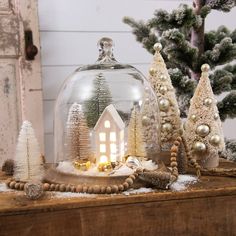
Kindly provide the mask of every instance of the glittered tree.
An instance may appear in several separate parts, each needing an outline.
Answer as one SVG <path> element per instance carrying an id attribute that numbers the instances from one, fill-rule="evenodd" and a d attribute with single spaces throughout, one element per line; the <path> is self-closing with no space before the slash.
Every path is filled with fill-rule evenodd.
<path id="1" fill-rule="evenodd" d="M 216 95 L 220 94 L 223 92 L 229 92 L 224 99 L 217 104 L 219 109 L 221 120 L 228 118 L 232 118 L 236 117 L 236 65 L 226 65 L 226 63 L 233 61 L 236 57 L 236 30 L 232 31 L 228 30 L 225 26 L 221 26 L 217 30 L 213 30 L 209 32 L 205 32 L 205 22 L 209 13 L 213 10 L 228 12 L 235 6 L 235 0 L 193 0 L 193 7 L 184 4 L 180 4 L 179 8 L 174 10 L 170 13 L 161 9 L 155 10 L 154 17 L 146 22 L 140 21 L 138 22 L 131 18 L 124 18 L 124 22 L 132 27 L 137 40 L 142 43 L 144 48 L 148 50 L 150 53 L 154 53 L 153 45 L 158 41 L 162 43 L 163 47 L 162 56 L 167 64 L 173 85 L 176 88 L 177 96 L 181 112 L 181 116 L 186 117 L 190 99 L 200 77 L 201 70 L 200 69 L 202 64 L 207 63 L 214 69 L 220 65 L 222 67 L 213 71 L 210 76 L 213 90 Z"/>
<path id="2" fill-rule="evenodd" d="M 146 155 L 145 145 L 144 140 L 142 126 L 142 122 L 140 112 L 138 107 L 136 106 L 138 105 L 134 105 L 131 115 L 128 127 L 128 138 L 127 155 L 130 156 L 141 157 L 145 157 Z"/>
<path id="3" fill-rule="evenodd" d="M 86 161 L 90 158 L 90 146 L 89 129 L 80 104 L 76 103 L 74 103 L 70 108 L 66 125 L 66 144 L 67 148 L 66 151 L 67 159 L 69 160 Z"/>
<path id="4" fill-rule="evenodd" d="M 191 100 L 188 117 L 185 126 L 185 134 L 187 146 L 188 146 L 193 157 L 201 161 L 201 165 L 205 168 L 214 168 L 218 166 L 219 162 L 219 152 L 224 150 L 225 146 L 223 133 L 222 126 L 219 115 L 214 96 L 208 76 L 209 66 L 207 63 L 202 66 L 202 74 L 199 82 L 193 97 Z"/>
<path id="5" fill-rule="evenodd" d="M 40 151 L 39 145 L 35 135 L 34 130 L 31 123 L 28 121 L 24 121 L 21 128 L 18 139 L 14 161 L 15 165 L 14 174 L 14 178 L 19 181 L 40 181 L 43 177 L 44 171 L 43 164 L 43 160 Z"/>
<path id="6" fill-rule="evenodd" d="M 176 98 L 175 91 L 172 85 L 170 77 L 167 70 L 166 65 L 160 53 L 162 47 L 160 43 L 156 43 L 154 46 L 156 52 L 155 53 L 153 61 L 149 70 L 149 80 L 157 96 L 159 104 L 160 109 L 161 127 L 161 146 L 162 150 L 169 150 L 170 146 L 172 145 L 175 138 L 181 134 L 182 126 L 178 104 Z"/>
<path id="7" fill-rule="evenodd" d="M 101 73 L 96 76 L 96 77 L 93 82 L 93 93 L 90 99 L 85 102 L 85 114 L 87 121 L 88 126 L 90 127 L 94 127 L 105 108 L 112 103 L 112 98 L 110 90 L 106 80 L 102 73 Z"/>

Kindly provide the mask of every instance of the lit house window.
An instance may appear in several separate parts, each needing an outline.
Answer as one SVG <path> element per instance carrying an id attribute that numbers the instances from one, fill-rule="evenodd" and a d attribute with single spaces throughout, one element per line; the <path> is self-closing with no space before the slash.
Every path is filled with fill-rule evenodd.
<path id="1" fill-rule="evenodd" d="M 108 120 L 107 119 L 104 123 L 105 128 L 110 128 L 110 121 Z"/>
<path id="2" fill-rule="evenodd" d="M 102 141 L 106 141 L 106 133 L 101 132 L 100 134 L 99 132 L 99 140 Z"/>
<path id="3" fill-rule="evenodd" d="M 108 161 L 108 160 L 107 156 L 103 155 L 101 156 L 100 157 L 100 163 L 104 163 Z"/>
<path id="4" fill-rule="evenodd" d="M 115 132 L 111 132 L 110 135 L 110 141 L 112 142 L 116 142 L 116 133 Z"/>
<path id="5" fill-rule="evenodd" d="M 117 150 L 116 144 L 110 144 L 111 155 L 112 154 L 116 154 Z"/>
<path id="6" fill-rule="evenodd" d="M 106 151 L 106 145 L 104 144 L 100 144 L 100 153 L 105 153 Z"/>
<path id="7" fill-rule="evenodd" d="M 116 162 L 117 160 L 117 155 L 115 154 L 111 154 L 110 157 L 110 161 L 112 162 Z"/>

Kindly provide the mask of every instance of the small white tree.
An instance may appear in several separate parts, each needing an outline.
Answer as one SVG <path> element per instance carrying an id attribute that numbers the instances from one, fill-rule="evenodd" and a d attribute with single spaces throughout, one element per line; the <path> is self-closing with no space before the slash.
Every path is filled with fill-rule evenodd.
<path id="1" fill-rule="evenodd" d="M 24 121 L 21 128 L 16 148 L 15 159 L 15 164 L 14 177 L 16 180 L 23 181 L 41 180 L 43 176 L 44 172 L 43 161 L 38 142 L 35 136 L 34 130 L 31 123 L 28 121 Z"/>

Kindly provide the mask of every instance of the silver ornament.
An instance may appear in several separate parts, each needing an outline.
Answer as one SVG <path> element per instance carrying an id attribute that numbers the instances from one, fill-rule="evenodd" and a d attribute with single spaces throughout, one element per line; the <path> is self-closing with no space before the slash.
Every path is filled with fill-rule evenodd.
<path id="1" fill-rule="evenodd" d="M 164 123 L 162 126 L 162 130 L 166 132 L 171 132 L 173 128 L 172 124 L 170 123 Z"/>
<path id="2" fill-rule="evenodd" d="M 145 127 L 146 126 L 149 124 L 150 120 L 147 116 L 143 116 L 142 119 L 142 123 Z"/>
<path id="3" fill-rule="evenodd" d="M 155 43 L 153 49 L 154 47 L 154 50 L 159 52 L 160 51 L 162 50 L 162 44 L 160 43 Z"/>
<path id="4" fill-rule="evenodd" d="M 210 66 L 207 64 L 203 64 L 201 67 L 201 71 L 204 72 L 208 72 L 210 70 Z"/>
<path id="5" fill-rule="evenodd" d="M 156 72 L 156 69 L 152 68 L 149 69 L 149 73 L 152 77 Z"/>
<path id="6" fill-rule="evenodd" d="M 213 135 L 210 139 L 210 143 L 214 146 L 218 146 L 220 144 L 221 140 L 220 136 L 218 135 Z"/>
<path id="7" fill-rule="evenodd" d="M 193 144 L 193 149 L 195 152 L 204 153 L 206 150 L 206 145 L 202 142 L 198 141 Z"/>
<path id="8" fill-rule="evenodd" d="M 190 115 L 192 116 L 190 117 L 192 121 L 196 121 L 197 118 L 195 114 L 192 114 L 194 115 Z"/>
<path id="9" fill-rule="evenodd" d="M 167 76 L 162 74 L 160 77 L 160 80 L 164 81 L 167 80 Z"/>
<path id="10" fill-rule="evenodd" d="M 206 98 L 204 101 L 204 105 L 209 106 L 211 105 L 213 101 L 212 100 L 211 98 Z"/>
<path id="11" fill-rule="evenodd" d="M 208 125 L 202 124 L 203 125 L 199 125 L 196 130 L 196 133 L 202 137 L 204 137 L 208 135 L 210 131 L 210 129 Z"/>
<path id="12" fill-rule="evenodd" d="M 219 117 L 219 114 L 217 113 L 214 114 L 214 118 L 216 121 Z"/>
<path id="13" fill-rule="evenodd" d="M 160 89 L 160 93 L 164 94 L 164 92 L 165 94 L 168 90 L 166 86 L 161 86 Z"/>
<path id="14" fill-rule="evenodd" d="M 161 112 L 162 111 L 167 111 L 169 109 L 170 103 L 168 99 L 162 98 L 161 100 L 160 98 L 159 104 Z"/>

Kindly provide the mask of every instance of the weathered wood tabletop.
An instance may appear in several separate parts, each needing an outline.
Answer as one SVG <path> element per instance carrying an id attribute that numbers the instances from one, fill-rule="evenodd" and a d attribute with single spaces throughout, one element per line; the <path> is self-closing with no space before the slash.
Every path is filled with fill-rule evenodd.
<path id="1" fill-rule="evenodd" d="M 52 198 L 52 193 L 48 193 L 41 200 L 31 201 L 25 197 L 23 192 L 10 192 L 0 193 L 0 236 L 19 235 L 84 235 L 140 235 L 186 235 L 197 236 L 201 235 L 214 236 L 219 235 L 230 236 L 236 235 L 236 178 L 204 176 L 200 181 L 182 192 L 158 191 L 151 193 L 123 196 L 123 194 L 111 195 L 100 195 L 93 198 Z M 4 181 L 5 176 L 1 175 L 1 181 Z"/>

